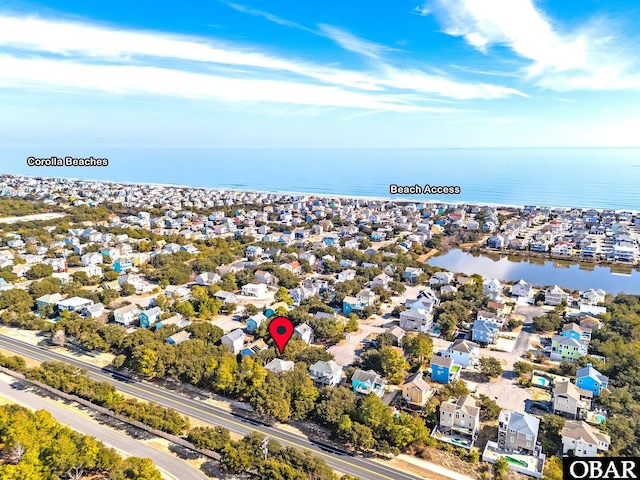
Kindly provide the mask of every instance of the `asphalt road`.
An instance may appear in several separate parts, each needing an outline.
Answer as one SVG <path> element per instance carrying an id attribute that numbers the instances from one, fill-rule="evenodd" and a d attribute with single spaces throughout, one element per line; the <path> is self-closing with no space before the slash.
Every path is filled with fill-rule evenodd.
<path id="1" fill-rule="evenodd" d="M 68 357 L 4 336 L 0 335 L 0 347 L 19 355 L 39 361 L 60 361 L 85 369 L 91 378 L 113 384 L 120 391 L 146 401 L 151 401 L 176 410 L 183 414 L 210 424 L 224 427 L 233 432 L 243 435 L 256 431 L 264 434 L 286 446 L 292 446 L 310 451 L 327 462 L 331 467 L 340 472 L 358 477 L 362 480 L 416 480 L 426 478 L 408 474 L 362 457 L 344 454 L 314 444 L 306 437 L 286 432 L 276 428 L 253 423 L 239 418 L 227 411 L 209 404 L 146 382 L 131 381 L 127 382 L 120 380 L 96 367 L 78 360 Z"/>
<path id="2" fill-rule="evenodd" d="M 60 422 L 81 433 L 92 436 L 101 441 L 106 445 L 114 448 L 131 456 L 150 458 L 160 470 L 164 472 L 168 478 L 180 480 L 186 478 L 197 480 L 209 480 L 207 476 L 198 469 L 168 453 L 161 451 L 118 431 L 103 425 L 72 410 L 65 408 L 50 401 L 27 389 L 23 390 L 11 388 L 12 381 L 7 377 L 6 381 L 0 380 L 0 395 L 33 410 L 45 410 L 49 412 Z"/>

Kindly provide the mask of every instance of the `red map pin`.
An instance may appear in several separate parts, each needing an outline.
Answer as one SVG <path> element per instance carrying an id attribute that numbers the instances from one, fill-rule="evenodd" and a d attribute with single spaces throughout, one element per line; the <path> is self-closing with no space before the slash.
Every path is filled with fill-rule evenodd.
<path id="1" fill-rule="evenodd" d="M 276 317 L 269 323 L 269 332 L 274 340 L 281 354 L 292 336 L 294 331 L 294 327 L 292 321 L 285 317 Z"/>

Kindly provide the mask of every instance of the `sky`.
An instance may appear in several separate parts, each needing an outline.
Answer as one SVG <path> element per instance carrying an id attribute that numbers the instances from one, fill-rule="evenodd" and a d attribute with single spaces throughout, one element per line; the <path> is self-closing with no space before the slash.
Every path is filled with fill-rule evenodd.
<path id="1" fill-rule="evenodd" d="M 640 120 L 640 31 L 637 27 L 640 3 L 635 0 L 569 2 L 565 0 L 321 0 L 223 0 L 166 2 L 0 1 L 0 147 L 44 147 L 325 148 L 638 147 Z"/>

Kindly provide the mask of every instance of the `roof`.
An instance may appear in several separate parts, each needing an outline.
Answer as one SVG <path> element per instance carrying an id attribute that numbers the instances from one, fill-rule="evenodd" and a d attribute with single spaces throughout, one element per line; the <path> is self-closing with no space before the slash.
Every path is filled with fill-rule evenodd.
<path id="1" fill-rule="evenodd" d="M 142 311 L 141 314 L 145 314 L 148 317 L 160 315 L 162 312 L 163 311 L 159 308 L 161 307 L 153 307 L 153 308 L 146 310 Z"/>
<path id="2" fill-rule="evenodd" d="M 342 369 L 342 367 L 338 365 L 335 361 L 332 360 L 328 361 L 319 361 L 315 363 L 309 367 L 310 371 L 320 372 L 326 375 L 336 373 Z"/>
<path id="3" fill-rule="evenodd" d="M 590 391 L 579 388 L 569 381 L 565 381 L 556 383 L 553 390 L 554 395 L 567 395 L 573 398 L 578 399 L 582 396 L 592 397 L 592 392 Z"/>
<path id="4" fill-rule="evenodd" d="M 93 301 L 92 300 L 81 297 L 75 296 L 77 297 L 73 297 L 63 300 L 59 301 L 58 304 L 59 305 L 71 307 L 78 307 L 84 305 L 88 303 L 93 303 Z"/>
<path id="5" fill-rule="evenodd" d="M 166 340 L 168 343 L 170 339 L 174 344 L 178 344 L 185 341 L 189 339 L 191 335 L 191 333 L 183 330 L 181 331 L 169 336 Z"/>
<path id="6" fill-rule="evenodd" d="M 466 413 L 470 416 L 474 417 L 479 414 L 480 408 L 476 406 L 475 400 L 469 395 L 462 395 L 454 402 L 450 401 L 442 402 L 440 406 L 440 410 L 449 413 L 454 413 L 458 410 L 461 410 Z"/>
<path id="7" fill-rule="evenodd" d="M 477 343 L 461 339 L 456 340 L 449 346 L 448 350 L 452 351 L 456 351 L 466 353 L 471 353 L 475 349 L 479 348 L 479 345 Z"/>
<path id="8" fill-rule="evenodd" d="M 497 327 L 493 323 L 482 320 L 475 320 L 471 328 L 471 330 L 475 331 L 491 333 L 497 331 Z"/>
<path id="9" fill-rule="evenodd" d="M 363 383 L 367 382 L 373 384 L 376 380 L 380 378 L 379 374 L 372 370 L 365 371 L 358 368 L 352 375 L 352 381 L 357 381 Z"/>
<path id="10" fill-rule="evenodd" d="M 422 372 L 418 372 L 411 375 L 403 382 L 403 386 L 411 385 L 416 388 L 424 392 L 426 392 L 432 388 L 424 381 Z"/>
<path id="11" fill-rule="evenodd" d="M 265 369 L 273 373 L 280 373 L 285 371 L 289 371 L 293 369 L 296 364 L 292 361 L 288 361 L 276 358 L 271 361 L 265 365 Z"/>
<path id="12" fill-rule="evenodd" d="M 217 292 L 216 292 L 214 296 L 225 300 L 231 298 L 236 295 L 231 292 L 221 290 Z"/>
<path id="13" fill-rule="evenodd" d="M 587 366 L 577 369 L 576 374 L 576 379 L 586 377 L 590 377 L 599 382 L 600 383 L 608 383 L 609 378 L 607 376 L 603 375 L 590 364 L 587 365 Z"/>
<path id="14" fill-rule="evenodd" d="M 564 332 L 574 330 L 579 333 L 582 334 L 585 330 L 577 324 L 573 322 L 567 324 L 563 325 L 562 331 Z"/>
<path id="15" fill-rule="evenodd" d="M 36 299 L 37 302 L 50 303 L 55 303 L 61 300 L 63 296 L 59 293 L 52 293 L 54 294 L 50 294 L 44 295 Z"/>
<path id="16" fill-rule="evenodd" d="M 313 332 L 313 328 L 308 325 L 309 324 L 303 323 L 295 327 L 294 331 L 300 334 L 303 334 L 309 331 Z"/>
<path id="17" fill-rule="evenodd" d="M 127 313 L 131 311 L 138 310 L 139 310 L 138 306 L 135 304 L 130 304 L 123 307 L 117 308 L 119 309 L 114 310 L 114 314 L 115 312 L 124 313 L 122 314 Z"/>
<path id="18" fill-rule="evenodd" d="M 568 293 L 556 285 L 554 285 L 554 286 L 548 289 L 547 289 L 545 293 L 566 294 L 565 295 Z"/>
<path id="19" fill-rule="evenodd" d="M 508 428 L 514 430 L 519 433 L 536 437 L 538 433 L 540 420 L 532 415 L 519 413 L 520 412 L 510 412 Z"/>
<path id="20" fill-rule="evenodd" d="M 244 332 L 240 329 L 236 329 L 226 334 L 221 338 L 226 338 L 232 341 L 232 342 L 244 337 L 245 336 Z"/>
<path id="21" fill-rule="evenodd" d="M 595 428 L 583 421 L 578 421 L 566 420 L 564 426 L 560 432 L 562 437 L 578 440 L 581 439 L 589 443 L 598 445 L 603 442 L 610 444 L 611 440 L 609 435 Z"/>
<path id="22" fill-rule="evenodd" d="M 451 368 L 454 364 L 454 360 L 449 357 L 445 357 L 437 355 L 433 355 L 430 362 L 432 366 L 433 365 L 434 365 Z"/>

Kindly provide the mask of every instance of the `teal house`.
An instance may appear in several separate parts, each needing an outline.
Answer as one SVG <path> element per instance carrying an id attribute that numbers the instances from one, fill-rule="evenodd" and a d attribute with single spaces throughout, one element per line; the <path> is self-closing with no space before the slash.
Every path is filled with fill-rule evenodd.
<path id="1" fill-rule="evenodd" d="M 156 323 L 162 312 L 159 307 L 154 307 L 147 310 L 143 310 L 139 315 L 139 320 L 141 328 L 148 328 Z"/>
<path id="2" fill-rule="evenodd" d="M 264 321 L 266 321 L 267 317 L 262 313 L 259 313 L 249 318 L 246 323 L 247 327 L 246 327 L 248 332 L 253 332 L 257 330 Z"/>

